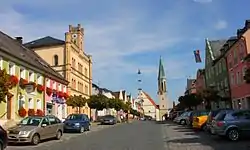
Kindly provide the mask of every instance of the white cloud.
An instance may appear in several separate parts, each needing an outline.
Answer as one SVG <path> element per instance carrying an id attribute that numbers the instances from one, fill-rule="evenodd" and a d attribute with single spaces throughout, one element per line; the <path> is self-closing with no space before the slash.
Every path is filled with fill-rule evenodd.
<path id="1" fill-rule="evenodd" d="M 214 27 L 216 28 L 214 29 L 221 30 L 227 28 L 228 24 L 225 20 L 221 20 L 217 21 L 217 22 Z"/>
<path id="2" fill-rule="evenodd" d="M 194 2 L 201 3 L 210 3 L 214 0 L 193 0 Z"/>

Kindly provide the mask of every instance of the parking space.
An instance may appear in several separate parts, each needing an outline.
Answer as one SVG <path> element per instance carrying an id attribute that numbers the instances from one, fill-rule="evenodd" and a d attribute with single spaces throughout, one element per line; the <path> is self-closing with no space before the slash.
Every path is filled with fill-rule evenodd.
<path id="1" fill-rule="evenodd" d="M 195 131 L 185 126 L 175 124 L 171 122 L 169 122 L 165 124 L 164 123 L 163 128 L 165 145 L 167 149 L 168 150 L 220 150 L 246 150 L 250 150 L 250 144 L 249 139 L 244 139 L 237 142 L 232 142 L 222 138 L 210 134 L 202 131 Z"/>

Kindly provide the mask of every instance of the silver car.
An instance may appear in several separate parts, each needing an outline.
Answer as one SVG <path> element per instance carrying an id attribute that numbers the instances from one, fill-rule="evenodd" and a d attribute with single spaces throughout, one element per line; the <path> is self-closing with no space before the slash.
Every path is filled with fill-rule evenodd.
<path id="1" fill-rule="evenodd" d="M 8 140 L 8 142 L 13 143 L 30 143 L 34 145 L 35 145 L 39 144 L 40 140 L 43 140 L 53 138 L 59 140 L 63 134 L 63 123 L 56 117 L 51 115 L 49 116 L 42 116 L 44 117 L 38 116 L 30 116 L 25 118 L 18 124 L 14 127 L 9 129 Z"/>

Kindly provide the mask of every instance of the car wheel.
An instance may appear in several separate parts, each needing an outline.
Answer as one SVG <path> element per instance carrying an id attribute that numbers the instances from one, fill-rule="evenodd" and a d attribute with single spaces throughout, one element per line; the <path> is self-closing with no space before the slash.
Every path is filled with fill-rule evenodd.
<path id="1" fill-rule="evenodd" d="M 227 131 L 227 138 L 232 141 L 236 141 L 239 140 L 240 136 L 240 134 L 238 130 L 236 129 L 229 129 L 229 131 Z"/>
<path id="2" fill-rule="evenodd" d="M 183 118 L 180 122 L 181 125 L 185 125 L 186 123 L 186 122 Z"/>
<path id="3" fill-rule="evenodd" d="M 59 140 L 60 140 L 62 136 L 62 132 L 59 130 L 58 132 L 57 130 L 56 139 Z"/>
<path id="4" fill-rule="evenodd" d="M 31 144 L 34 145 L 35 145 L 39 144 L 40 140 L 40 136 L 38 134 L 34 134 L 31 140 Z"/>
<path id="5" fill-rule="evenodd" d="M 84 133 L 85 129 L 86 128 L 82 127 L 80 129 L 80 133 Z"/>
<path id="6" fill-rule="evenodd" d="M 91 125 L 89 125 L 87 130 L 90 131 L 91 127 Z"/>

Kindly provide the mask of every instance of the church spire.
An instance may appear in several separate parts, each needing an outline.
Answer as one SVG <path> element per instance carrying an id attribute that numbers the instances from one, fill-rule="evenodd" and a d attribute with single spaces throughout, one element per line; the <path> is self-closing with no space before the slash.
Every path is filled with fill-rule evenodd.
<path id="1" fill-rule="evenodd" d="M 165 79 L 166 78 L 163 64 L 162 57 L 160 56 L 159 66 L 158 79 L 158 80 L 161 79 Z"/>

